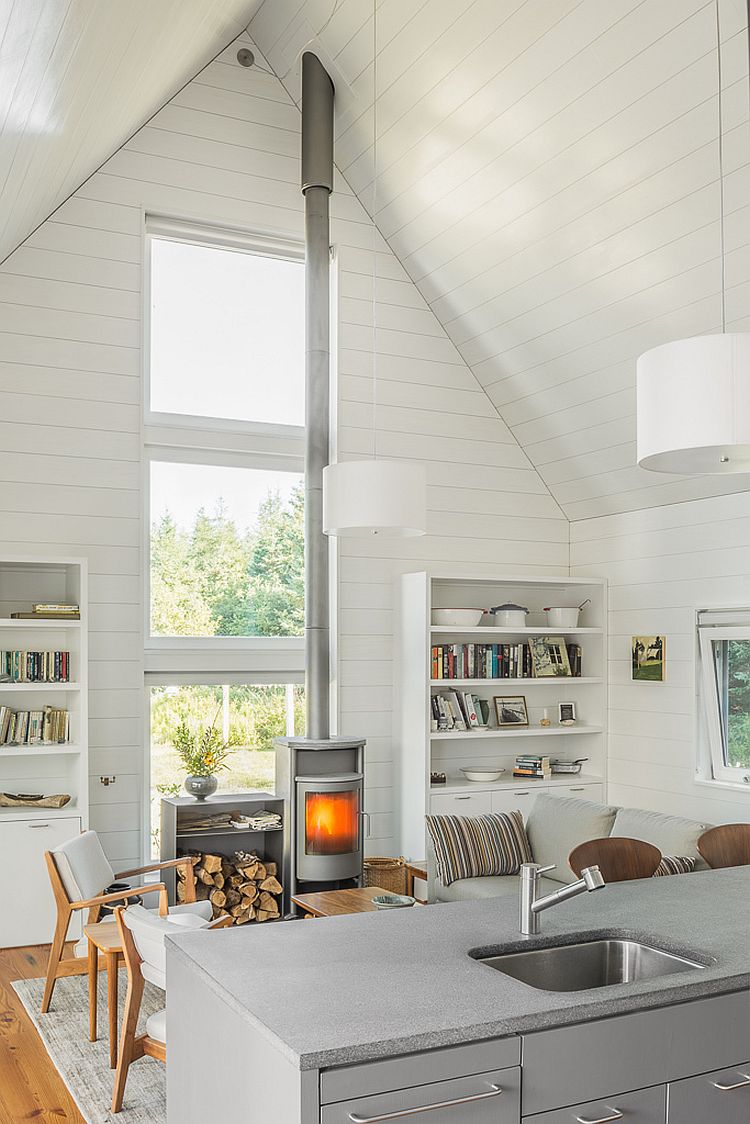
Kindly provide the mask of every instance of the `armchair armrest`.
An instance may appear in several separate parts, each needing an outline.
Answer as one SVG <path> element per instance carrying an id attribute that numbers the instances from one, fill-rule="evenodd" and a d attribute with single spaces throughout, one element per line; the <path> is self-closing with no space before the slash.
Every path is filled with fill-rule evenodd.
<path id="1" fill-rule="evenodd" d="M 117 891 L 107 894 L 99 895 L 92 898 L 78 901 L 71 903 L 72 908 L 76 910 L 95 907 L 112 902 L 143 895 L 148 893 L 159 892 L 160 897 L 159 904 L 159 916 L 166 916 L 168 912 L 168 902 L 167 889 L 165 883 L 157 883 L 149 886 L 132 888 L 124 891 Z"/>
<path id="2" fill-rule="evenodd" d="M 233 922 L 233 918 L 228 914 L 223 914 L 218 918 L 211 922 L 206 928 L 211 929 L 218 929 L 232 926 Z"/>
<path id="3" fill-rule="evenodd" d="M 117 878 L 122 878 L 135 876 L 185 865 L 193 866 L 196 861 L 196 856 L 186 855 L 175 859 L 162 861 L 154 863 L 138 868 L 131 869 L 119 872 L 114 876 Z"/>

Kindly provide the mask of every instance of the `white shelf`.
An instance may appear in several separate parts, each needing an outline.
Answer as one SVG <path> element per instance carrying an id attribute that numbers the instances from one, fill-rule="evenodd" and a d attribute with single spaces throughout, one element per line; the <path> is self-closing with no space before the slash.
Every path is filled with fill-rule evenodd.
<path id="1" fill-rule="evenodd" d="M 519 627 L 478 626 L 469 628 L 454 626 L 433 626 L 429 627 L 431 635 L 446 636 L 471 636 L 486 639 L 496 636 L 522 636 L 533 637 L 556 636 L 596 635 L 603 635 L 603 629 L 599 627 L 556 628 L 551 626 Z"/>
<path id="2" fill-rule="evenodd" d="M 592 677 L 556 676 L 537 678 L 530 677 L 520 678 L 498 678 L 432 679 L 429 684 L 433 687 L 462 688 L 480 685 L 485 686 L 547 686 L 558 685 L 562 683 L 574 685 L 585 684 L 601 684 L 603 681 L 602 677 Z"/>
<path id="3" fill-rule="evenodd" d="M 0 683 L 0 692 L 39 692 L 43 691 L 47 692 L 51 691 L 56 692 L 78 692 L 81 688 L 78 682 L 4 682 Z"/>
<path id="4" fill-rule="evenodd" d="M 76 620 L 40 619 L 20 619 L 0 618 L 0 629 L 4 628 L 16 630 L 27 629 L 43 631 L 54 630 L 80 629 L 81 625 L 80 619 Z"/>
<path id="5" fill-rule="evenodd" d="M 597 734 L 602 733 L 603 728 L 598 726 L 575 724 L 570 726 L 531 727 L 513 731 L 500 729 L 485 730 L 477 729 L 466 731 L 447 731 L 431 732 L 429 736 L 431 741 L 442 740 L 451 740 L 512 739 L 528 737 L 544 737 L 581 734 Z"/>
<path id="6" fill-rule="evenodd" d="M 508 770 L 502 780 L 491 782 L 475 782 L 456 777 L 449 777 L 446 784 L 438 784 L 430 785 L 430 795 L 436 795 L 443 793 L 450 794 L 463 793 L 467 791 L 508 790 L 514 791 L 520 788 L 548 787 L 560 787 L 567 788 L 580 785 L 603 784 L 603 777 L 586 774 L 556 774 L 548 778 L 513 778 Z"/>
<path id="7" fill-rule="evenodd" d="M 4 758 L 35 757 L 69 755 L 78 755 L 83 751 L 79 745 L 71 743 L 60 743 L 62 744 L 34 745 L 0 745 L 0 760 Z"/>

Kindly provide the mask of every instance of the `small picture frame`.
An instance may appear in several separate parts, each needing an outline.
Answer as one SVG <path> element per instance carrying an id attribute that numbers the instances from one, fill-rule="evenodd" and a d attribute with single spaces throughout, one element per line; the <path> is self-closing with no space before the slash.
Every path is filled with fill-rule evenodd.
<path id="1" fill-rule="evenodd" d="M 577 719 L 576 705 L 575 702 L 560 702 L 558 705 L 558 721 L 560 725 L 572 725 L 576 723 Z"/>
<path id="2" fill-rule="evenodd" d="M 662 635 L 656 636 L 633 636 L 631 642 L 631 676 L 633 681 L 664 682 L 666 665 L 666 637 Z"/>
<path id="3" fill-rule="evenodd" d="M 526 700 L 524 696 L 494 696 L 495 710 L 498 728 L 528 727 L 529 723 Z"/>

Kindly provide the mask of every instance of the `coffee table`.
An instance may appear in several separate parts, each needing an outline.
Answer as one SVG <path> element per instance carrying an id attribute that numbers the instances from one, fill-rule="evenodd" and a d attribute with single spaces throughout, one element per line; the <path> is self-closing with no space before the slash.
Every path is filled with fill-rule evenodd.
<path id="1" fill-rule="evenodd" d="M 372 901 L 373 896 L 389 893 L 376 885 L 367 887 L 306 893 L 293 896 L 292 903 L 302 911 L 306 919 L 378 911 Z"/>
<path id="2" fill-rule="evenodd" d="M 83 926 L 88 943 L 89 1017 L 89 1041 L 97 1041 L 98 956 L 100 951 L 106 961 L 108 980 L 109 1049 L 111 1069 L 116 1068 L 117 1062 L 118 1016 L 118 972 L 122 951 L 117 924 L 112 919 Z"/>

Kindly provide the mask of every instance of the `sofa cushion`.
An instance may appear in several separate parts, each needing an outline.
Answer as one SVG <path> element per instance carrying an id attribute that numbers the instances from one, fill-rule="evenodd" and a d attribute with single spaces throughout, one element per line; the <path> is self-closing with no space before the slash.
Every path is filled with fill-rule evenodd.
<path id="1" fill-rule="evenodd" d="M 543 866 L 554 865 L 555 869 L 549 873 L 550 880 L 559 883 L 569 883 L 576 880 L 576 876 L 569 867 L 568 856 L 577 845 L 585 841 L 610 836 L 617 812 L 617 808 L 583 800 L 538 793 L 530 811 L 526 827 L 534 861 Z"/>
<path id="2" fill-rule="evenodd" d="M 435 883 L 436 901 L 443 902 L 466 900 L 474 900 L 512 896 L 517 896 L 519 892 L 519 880 L 517 875 L 459 879 L 447 887 L 438 882 Z M 559 884 L 545 877 L 538 880 L 539 894 L 541 895 L 560 888 Z"/>
<path id="3" fill-rule="evenodd" d="M 507 813 L 489 814 L 475 817 L 448 815 L 426 816 L 426 823 L 434 847 L 438 878 L 445 887 L 460 879 L 516 874 L 522 863 L 533 861 L 520 810 Z"/>
<path id="4" fill-rule="evenodd" d="M 696 870 L 709 869 L 697 850 L 697 840 L 710 825 L 685 818 L 642 809 L 621 807 L 618 812 L 611 832 L 611 836 L 636 838 L 650 842 L 661 850 L 663 855 L 676 856 L 690 856 L 696 859 Z"/>
<path id="5" fill-rule="evenodd" d="M 659 877 L 690 873 L 695 870 L 696 860 L 691 856 L 663 856 L 659 865 L 654 873 L 653 877 Z"/>

